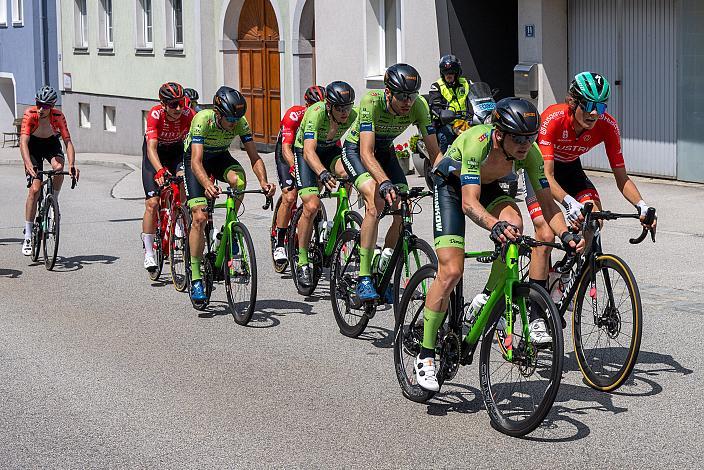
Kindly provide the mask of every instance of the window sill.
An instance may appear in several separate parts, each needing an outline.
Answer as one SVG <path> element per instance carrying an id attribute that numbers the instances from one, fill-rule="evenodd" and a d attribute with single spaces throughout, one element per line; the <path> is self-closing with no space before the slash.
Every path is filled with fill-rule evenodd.
<path id="1" fill-rule="evenodd" d="M 89 51 L 87 46 L 82 46 L 80 47 L 74 46 L 73 51 L 74 54 L 77 55 L 89 55 Z"/>
<path id="2" fill-rule="evenodd" d="M 185 52 L 183 48 L 172 47 L 168 47 L 164 49 L 164 55 L 167 56 L 185 56 Z"/>
<path id="3" fill-rule="evenodd" d="M 12 22 L 13 27 L 23 27 L 24 25 L 24 24 L 23 20 L 18 21 L 14 20 Z"/>
<path id="4" fill-rule="evenodd" d="M 116 128 L 114 129 L 104 129 L 105 132 L 114 133 L 112 134 L 116 133 Z"/>
<path id="5" fill-rule="evenodd" d="M 4 22 L 0 23 L 0 28 L 7 28 L 8 26 L 7 22 Z"/>
<path id="6" fill-rule="evenodd" d="M 98 47 L 97 51 L 99 56 L 100 55 L 115 55 L 114 48 L 111 46 L 106 46 L 104 47 Z"/>
<path id="7" fill-rule="evenodd" d="M 136 47 L 135 50 L 135 55 L 142 56 L 154 56 L 154 52 L 153 47 L 148 47 L 144 46 L 146 47 Z"/>

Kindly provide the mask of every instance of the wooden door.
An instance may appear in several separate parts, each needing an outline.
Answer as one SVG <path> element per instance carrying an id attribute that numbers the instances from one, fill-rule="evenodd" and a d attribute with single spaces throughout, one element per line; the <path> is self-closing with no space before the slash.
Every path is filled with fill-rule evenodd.
<path id="1" fill-rule="evenodd" d="M 248 107 L 246 116 L 251 126 L 255 142 L 266 144 L 275 144 L 280 122 L 280 85 L 279 32 L 275 14 L 269 0 L 246 0 L 240 15 L 238 29 L 238 44 L 240 90 L 247 100 Z"/>

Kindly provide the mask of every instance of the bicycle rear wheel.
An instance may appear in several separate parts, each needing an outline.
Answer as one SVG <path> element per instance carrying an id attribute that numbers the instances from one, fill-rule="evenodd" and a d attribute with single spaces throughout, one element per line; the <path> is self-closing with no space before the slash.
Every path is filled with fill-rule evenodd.
<path id="1" fill-rule="evenodd" d="M 186 246 L 187 242 L 190 217 L 188 211 L 183 207 L 178 207 L 174 213 L 174 218 L 170 227 L 170 238 L 169 261 L 173 284 L 175 289 L 180 292 L 184 292 L 188 286 L 188 280 L 186 270 Z"/>
<path id="2" fill-rule="evenodd" d="M 412 275 L 400 300 L 394 333 L 394 363 L 396 375 L 404 397 L 416 402 L 423 403 L 433 397 L 436 392 L 428 391 L 419 386 L 416 379 L 415 366 L 415 360 L 420 352 L 423 336 L 425 298 L 430 284 L 435 278 L 437 270 L 436 266 L 428 265 L 419 269 Z M 440 361 L 436 361 L 436 370 L 441 371 Z M 442 377 L 438 374 L 438 380 L 442 385 Z"/>
<path id="3" fill-rule="evenodd" d="M 315 290 L 322 274 L 323 261 L 322 254 L 318 241 L 320 238 L 320 222 L 326 220 L 326 215 L 323 210 L 320 210 L 312 222 L 313 226 L 308 254 L 309 264 L 312 269 L 310 286 L 303 286 L 298 281 L 298 274 L 300 267 L 298 263 L 299 250 L 298 245 L 298 225 L 303 212 L 303 205 L 296 210 L 291 222 L 290 227 L 290 234 L 296 234 L 296 236 L 289 236 L 289 251 L 292 277 L 297 290 L 302 296 L 310 296 Z"/>
<path id="4" fill-rule="evenodd" d="M 503 299 L 498 302 L 490 316 L 482 340 L 480 356 L 480 383 L 486 407 L 493 427 L 504 434 L 516 437 L 527 435 L 540 425 L 551 408 L 560 385 L 563 361 L 563 340 L 561 324 L 558 311 L 548 293 L 540 286 L 522 283 L 515 286 L 513 296 L 513 333 L 509 336 L 496 329 L 496 324 L 505 314 L 505 303 Z M 538 346 L 532 343 L 524 336 L 523 323 L 519 308 L 521 298 L 545 321 L 552 342 Z M 507 357 L 507 350 L 513 351 L 511 361 Z"/>
<path id="5" fill-rule="evenodd" d="M 43 218 L 42 214 L 43 210 L 43 206 L 39 204 L 37 206 L 37 214 L 34 221 L 32 229 L 31 240 L 31 258 L 32 262 L 37 262 L 39 258 L 42 245 L 43 237 L 42 228 L 43 222 Z"/>
<path id="6" fill-rule="evenodd" d="M 284 273 L 288 265 L 288 261 L 287 260 L 278 264 L 273 257 L 276 248 L 277 242 L 277 218 L 279 210 L 283 200 L 283 195 L 280 195 L 276 203 L 273 211 L 271 224 L 270 231 L 271 251 L 272 261 L 275 272 L 280 273 L 278 274 Z"/>
<path id="7" fill-rule="evenodd" d="M 60 216 L 58 203 L 52 194 L 48 194 L 45 200 L 42 226 L 43 250 L 44 263 L 47 270 L 52 270 L 55 264 L 58 251 L 60 228 Z"/>
<path id="8" fill-rule="evenodd" d="M 153 247 L 154 257 L 156 264 L 156 268 L 152 271 L 148 271 L 148 274 L 151 281 L 157 281 L 162 273 L 164 261 L 164 254 L 162 242 L 162 234 L 159 228 L 154 238 Z"/>
<path id="9" fill-rule="evenodd" d="M 437 267 L 437 256 L 434 250 L 429 243 L 422 239 L 415 237 L 411 237 L 408 241 L 408 257 L 403 255 L 399 256 L 393 279 L 394 312 L 397 319 L 398 317 L 398 307 L 400 299 L 412 275 L 422 267 L 429 264 Z"/>
<path id="10" fill-rule="evenodd" d="M 613 255 L 599 255 L 595 261 L 596 270 L 592 271 L 591 265 L 583 274 L 577 290 L 573 315 L 573 341 L 577 362 L 586 382 L 593 388 L 602 391 L 612 391 L 620 387 L 626 380 L 634 368 L 639 351 L 642 333 L 642 307 L 638 286 L 631 270 L 623 260 Z"/>
<path id="11" fill-rule="evenodd" d="M 235 322 L 241 325 L 246 325 L 250 320 L 255 308 L 257 293 L 257 267 L 253 241 L 247 227 L 238 222 L 232 225 L 232 231 L 227 241 L 225 258 L 223 264 L 224 277 L 229 310 Z"/>
<path id="12" fill-rule="evenodd" d="M 363 304 L 358 304 L 353 297 L 356 289 L 360 263 L 359 248 L 359 232 L 354 229 L 346 229 L 339 235 L 333 254 L 330 277 L 330 295 L 335 318 L 341 333 L 346 336 L 354 338 L 359 336 L 365 329 L 369 320 Z"/>

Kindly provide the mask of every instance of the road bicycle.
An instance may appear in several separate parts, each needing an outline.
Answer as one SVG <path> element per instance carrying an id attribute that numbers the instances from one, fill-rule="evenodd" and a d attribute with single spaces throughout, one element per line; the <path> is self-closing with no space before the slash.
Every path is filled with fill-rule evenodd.
<path id="1" fill-rule="evenodd" d="M 56 262 L 60 237 L 60 214 L 58 201 L 55 196 L 53 182 L 53 176 L 70 175 L 67 171 L 49 170 L 45 171 L 36 171 L 36 177 L 28 178 L 28 188 L 33 179 L 42 179 L 42 175 L 48 177 L 42 181 L 37 201 L 37 207 L 31 235 L 31 258 L 33 262 L 38 262 L 41 250 L 43 254 L 44 264 L 47 270 L 52 270 Z M 71 175 L 71 189 L 74 189 L 77 183 L 75 176 Z"/>
<path id="2" fill-rule="evenodd" d="M 201 275 L 207 298 L 203 301 L 191 300 L 193 307 L 203 312 L 209 304 L 215 281 L 224 281 L 225 285 L 229 311 L 232 315 L 235 322 L 245 326 L 250 320 L 254 311 L 257 295 L 257 266 L 253 241 L 248 229 L 239 219 L 239 215 L 236 209 L 238 199 L 247 194 L 264 194 L 267 202 L 261 207 L 265 210 L 272 208 L 273 199 L 263 190 L 234 190 L 229 187 L 222 192 L 227 198 L 224 204 L 216 204 L 215 199 L 209 199 L 206 207 L 208 218 L 205 228 L 205 251 L 201 263 Z M 226 209 L 225 223 L 214 236 L 213 211 L 217 207 Z M 185 248 L 186 269 L 190 292 L 191 271 L 189 246 L 186 241 Z M 240 211 L 245 206 L 240 203 Z"/>
<path id="3" fill-rule="evenodd" d="M 471 302 L 465 302 L 462 279 L 450 295 L 447 313 L 439 330 L 436 346 L 436 373 L 439 384 L 453 379 L 461 366 L 472 364 L 477 346 L 481 343 L 479 360 L 480 386 L 492 426 L 504 434 L 523 437 L 539 426 L 551 408 L 560 385 L 563 362 L 563 337 L 557 309 L 547 291 L 540 286 L 520 281 L 519 257 L 534 247 L 547 246 L 562 249 L 562 245 L 538 241 L 523 235 L 515 241 L 496 246 L 495 251 L 465 252 L 465 258 L 474 258 L 483 263 L 501 262 L 503 268 L 496 285 L 482 309 L 473 318 L 468 318 Z M 400 301 L 394 335 L 394 361 L 396 375 L 404 396 L 412 401 L 425 402 L 434 396 L 435 392 L 425 390 L 417 384 L 414 363 L 422 345 L 425 300 L 428 290 L 436 275 L 437 267 L 428 265 L 418 270 L 411 278 Z M 529 338 L 529 315 L 531 311 L 545 320 L 551 343 L 536 346 Z"/>
<path id="4" fill-rule="evenodd" d="M 372 277 L 376 289 L 380 296 L 377 301 L 362 302 L 355 294 L 359 275 L 359 261 L 360 232 L 356 229 L 347 229 L 339 237 L 333 255 L 330 289 L 333 310 L 339 329 L 344 336 L 358 337 L 365 329 L 370 319 L 374 317 L 379 306 L 387 302 L 385 294 L 390 285 L 392 286 L 392 303 L 395 313 L 400 298 L 412 274 L 426 264 L 437 265 L 437 257 L 432 247 L 424 240 L 417 237 L 412 231 L 413 215 L 419 213 L 420 209 L 419 201 L 423 198 L 432 195 L 432 191 L 426 191 L 421 187 L 413 187 L 407 192 L 398 192 L 399 204 L 398 209 L 393 209 L 387 204 L 378 218 L 380 219 L 387 215 L 400 215 L 402 220 L 399 236 L 390 258 L 383 272 L 377 272 Z"/>
<path id="5" fill-rule="evenodd" d="M 287 237 L 288 241 L 288 252 L 290 256 L 290 262 L 294 284 L 301 295 L 308 296 L 312 295 L 322 275 L 323 269 L 330 267 L 335 244 L 340 234 L 346 229 L 362 227 L 362 216 L 350 208 L 348 186 L 350 182 L 348 178 L 336 178 L 339 184 L 337 191 L 330 191 L 326 189 L 320 194 L 321 203 L 320 208 L 313 221 L 313 227 L 308 254 L 309 264 L 312 268 L 311 273 L 311 286 L 302 286 L 298 281 L 298 246 L 299 248 L 297 229 L 299 221 L 303 213 L 303 206 L 298 207 L 291 221 Z M 336 211 L 331 221 L 327 221 L 327 214 L 321 201 L 330 198 L 338 199 Z"/>

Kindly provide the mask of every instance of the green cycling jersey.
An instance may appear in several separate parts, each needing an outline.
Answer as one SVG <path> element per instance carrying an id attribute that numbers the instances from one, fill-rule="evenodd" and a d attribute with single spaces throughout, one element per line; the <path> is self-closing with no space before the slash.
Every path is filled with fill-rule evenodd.
<path id="1" fill-rule="evenodd" d="M 361 132 L 370 131 L 375 133 L 375 144 L 377 148 L 392 145 L 394 139 L 404 132 L 410 124 L 416 125 L 423 137 L 436 133 L 431 121 L 429 107 L 426 100 L 420 95 L 414 102 L 408 115 L 404 116 L 394 114 L 388 110 L 387 103 L 384 90 L 371 90 L 365 94 L 360 103 L 358 115 L 351 128 L 346 140 L 358 145 Z"/>
<path id="2" fill-rule="evenodd" d="M 252 141 L 252 135 L 250 127 L 245 117 L 240 118 L 232 130 L 225 130 L 218 126 L 214 110 L 209 109 L 198 112 L 192 120 L 189 133 L 184 143 L 184 150 L 189 153 L 191 143 L 202 144 L 204 148 L 204 153 L 218 153 L 227 151 L 233 140 L 236 136 L 240 136 L 243 143 Z"/>
<path id="3" fill-rule="evenodd" d="M 352 109 L 346 122 L 338 125 L 337 129 L 334 134 L 330 137 L 331 123 L 331 119 L 327 112 L 326 106 L 325 102 L 317 102 L 308 108 L 305 113 L 296 135 L 295 147 L 303 150 L 304 140 L 309 139 L 316 139 L 318 148 L 325 148 L 334 146 L 353 124 L 357 117 L 357 109 Z"/>

